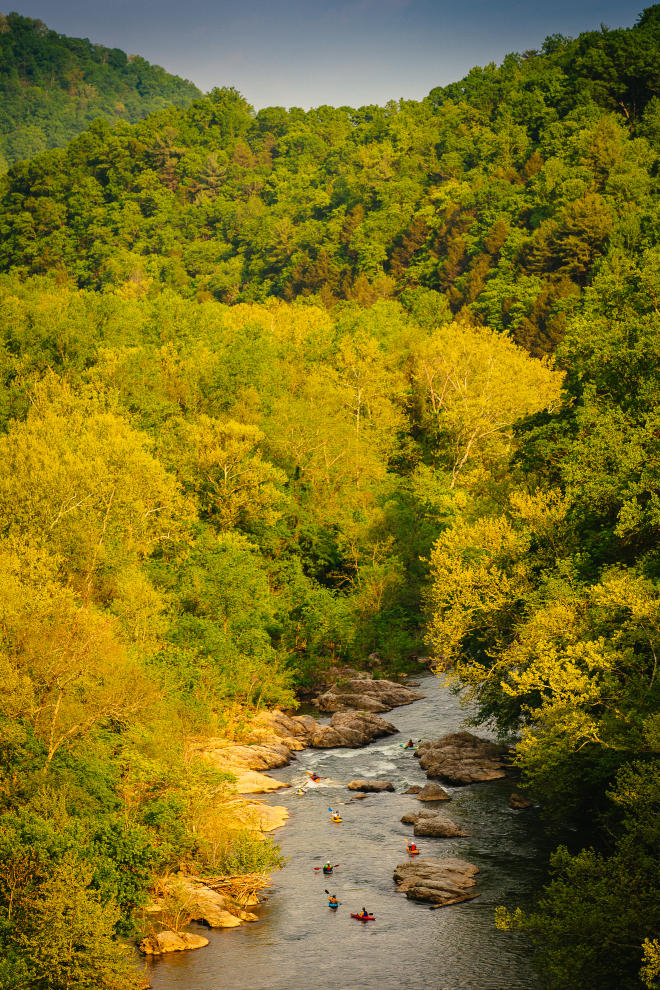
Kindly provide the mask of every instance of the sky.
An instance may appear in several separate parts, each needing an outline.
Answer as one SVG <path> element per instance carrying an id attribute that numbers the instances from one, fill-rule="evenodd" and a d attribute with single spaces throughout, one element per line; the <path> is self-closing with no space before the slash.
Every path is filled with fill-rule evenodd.
<path id="1" fill-rule="evenodd" d="M 650 0 L 556 0 L 536 4 L 533 0 L 302 0 L 11 0 L 2 9 L 41 19 L 53 30 L 138 54 L 176 74 L 192 80 L 204 92 L 215 86 L 235 86 L 256 109 L 271 105 L 309 107 L 323 104 L 356 106 L 401 99 L 421 99 L 434 87 L 460 79 L 472 66 L 501 61 L 506 53 L 541 47 L 544 37 L 556 33 L 572 36 L 605 24 L 610 27 L 631 26 Z"/>

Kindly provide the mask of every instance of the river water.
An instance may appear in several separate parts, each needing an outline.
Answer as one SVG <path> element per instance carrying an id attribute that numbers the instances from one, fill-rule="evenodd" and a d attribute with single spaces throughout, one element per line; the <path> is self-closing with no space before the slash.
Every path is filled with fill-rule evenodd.
<path id="1" fill-rule="evenodd" d="M 530 945 L 523 936 L 495 931 L 493 921 L 494 906 L 524 904 L 541 881 L 547 854 L 541 829 L 534 811 L 514 812 L 507 807 L 512 784 L 506 780 L 460 788 L 446 788 L 454 800 L 425 806 L 402 790 L 427 780 L 412 752 L 399 746 L 410 737 L 431 739 L 462 728 L 466 710 L 436 678 L 428 675 L 420 684 L 426 698 L 385 715 L 401 732 L 362 749 L 304 750 L 293 764 L 271 774 L 294 785 L 303 782 L 307 768 L 329 779 L 309 787 L 306 797 L 297 797 L 293 791 L 280 791 L 266 800 L 290 807 L 291 821 L 275 834 L 289 863 L 275 875 L 270 899 L 258 908 L 259 921 L 239 928 L 219 930 L 190 926 L 211 940 L 209 946 L 193 952 L 168 955 L 151 963 L 148 974 L 155 990 L 439 990 L 538 990 L 540 985 L 529 963 Z M 475 864 L 480 870 L 474 901 L 433 911 L 398 894 L 391 876 L 396 864 L 409 860 L 404 847 L 413 830 L 399 821 L 404 812 L 436 806 L 469 832 L 468 838 L 415 840 L 423 856 L 457 856 Z M 397 791 L 354 800 L 345 786 L 352 778 L 390 779 Z M 349 917 L 364 906 L 377 917 L 366 925 Z M 330 878 L 312 869 L 328 860 L 339 864 Z M 341 906 L 337 912 L 329 911 L 324 887 L 337 895 Z M 343 824 L 330 823 L 328 806 L 341 809 Z"/>

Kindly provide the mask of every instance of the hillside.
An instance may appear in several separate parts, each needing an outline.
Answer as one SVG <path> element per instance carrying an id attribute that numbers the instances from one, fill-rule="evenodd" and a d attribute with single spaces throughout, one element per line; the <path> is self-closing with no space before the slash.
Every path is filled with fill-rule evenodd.
<path id="1" fill-rule="evenodd" d="M 157 110 L 170 105 L 187 106 L 201 94 L 192 83 L 173 75 L 137 56 L 129 56 L 119 49 L 110 49 L 83 39 L 67 37 L 47 28 L 41 21 L 11 13 L 0 17 L 0 170 L 17 160 L 30 157 L 47 149 L 64 146 L 99 116 L 111 121 L 121 119 L 134 122 Z"/>

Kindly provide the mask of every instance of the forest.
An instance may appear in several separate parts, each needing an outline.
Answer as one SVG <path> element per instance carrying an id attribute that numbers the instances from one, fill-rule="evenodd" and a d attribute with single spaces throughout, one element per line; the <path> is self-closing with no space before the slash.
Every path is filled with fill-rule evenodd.
<path id="1" fill-rule="evenodd" d="M 192 83 L 175 76 L 137 56 L 91 43 L 86 39 L 70 38 L 47 28 L 41 21 L 11 13 L 7 15 L 0 14 L 0 172 L 5 172 L 8 165 L 51 148 L 62 147 L 88 127 L 95 119 L 136 121 L 155 111 L 172 105 L 186 106 L 202 94 Z"/>
<path id="2" fill-rule="evenodd" d="M 262 706 L 296 706 L 296 694 L 338 663 L 357 665 L 374 650 L 393 674 L 430 649 L 441 669 L 505 738 L 518 739 L 516 760 L 526 790 L 540 805 L 555 849 L 535 907 L 501 906 L 495 923 L 530 935 L 544 982 L 556 990 L 660 987 L 659 685 L 660 611 L 660 325 L 660 4 L 643 11 L 634 27 L 547 38 L 542 48 L 487 66 L 421 100 L 360 108 L 254 109 L 231 87 L 131 123 L 97 120 L 69 144 L 14 163 L 0 180 L 0 672 L 0 986 L 9 990 L 129 990 L 137 981 L 124 949 L 154 879 L 186 860 L 202 872 L 278 865 L 277 847 L 230 831 L 217 796 L 231 793 L 231 781 L 190 759 L 189 739 L 222 733 L 235 737 Z"/>

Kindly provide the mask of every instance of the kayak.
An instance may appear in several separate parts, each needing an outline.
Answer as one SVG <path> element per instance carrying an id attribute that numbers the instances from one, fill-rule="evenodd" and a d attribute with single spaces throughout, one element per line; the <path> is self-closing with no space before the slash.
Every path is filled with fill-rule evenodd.
<path id="1" fill-rule="evenodd" d="M 360 914 L 351 913 L 351 917 L 358 920 L 365 921 L 370 921 L 375 920 L 375 916 L 371 915 L 364 916 Z"/>
<path id="2" fill-rule="evenodd" d="M 329 875 L 332 874 L 333 870 L 333 868 L 332 867 L 328 869 L 327 870 L 324 866 L 323 870 L 323 874 L 325 875 Z"/>
<path id="3" fill-rule="evenodd" d="M 421 852 L 417 849 L 413 850 L 409 849 L 407 851 L 410 855 L 414 856 L 415 855 L 419 855 L 419 852 Z"/>
<path id="4" fill-rule="evenodd" d="M 331 910 L 337 910 L 339 905 L 336 903 L 329 902 L 328 905 Z"/>
<path id="5" fill-rule="evenodd" d="M 334 823 L 340 823 L 344 820 L 340 817 L 331 816 L 331 821 Z"/>

